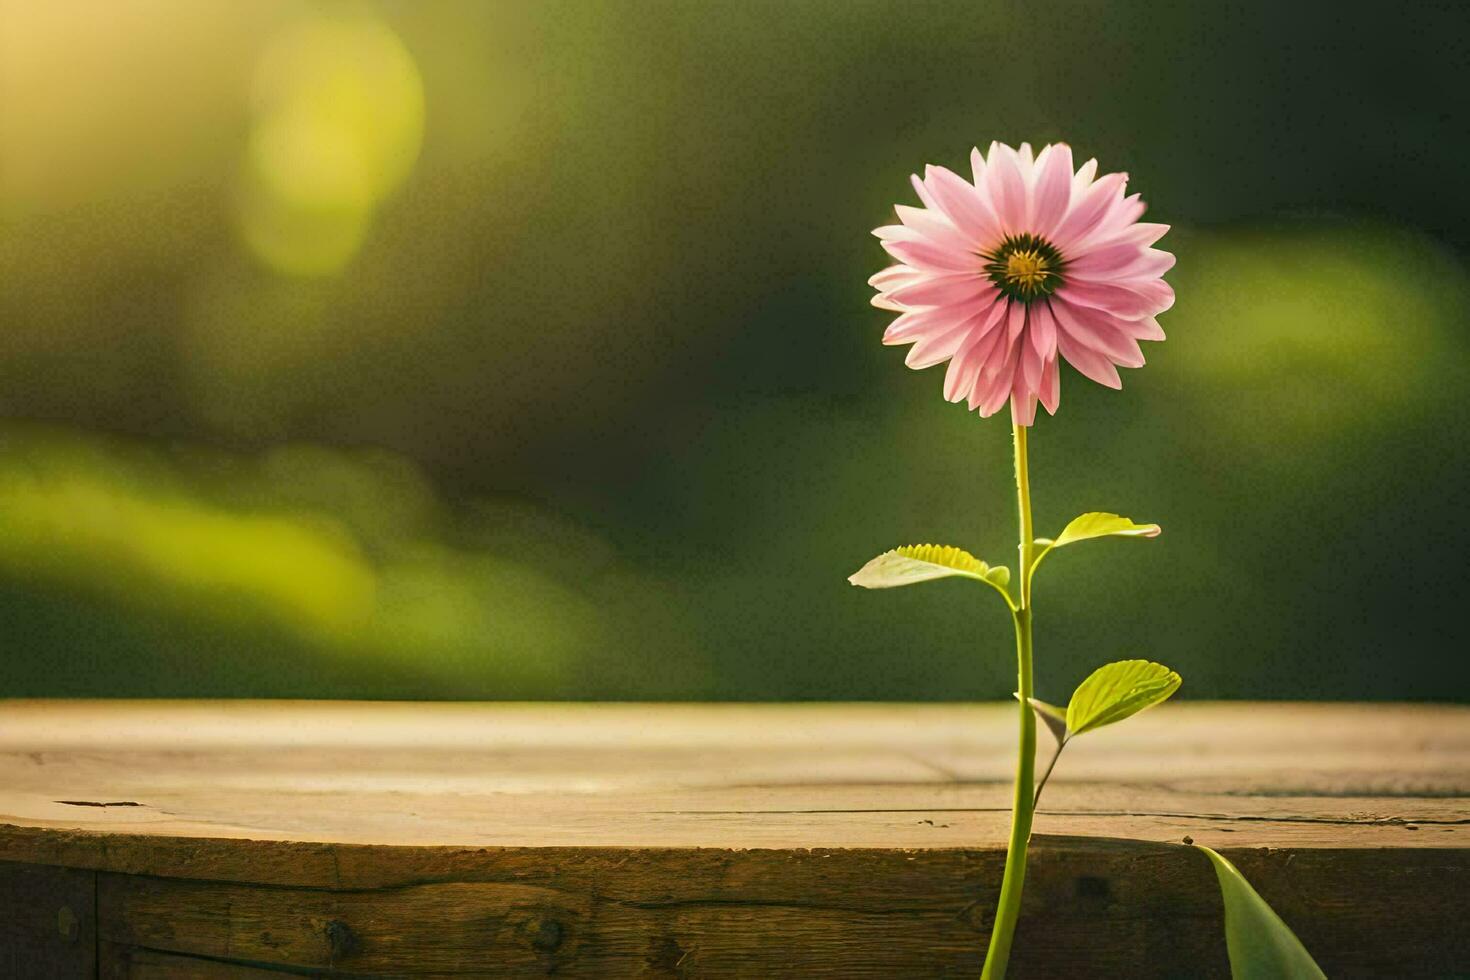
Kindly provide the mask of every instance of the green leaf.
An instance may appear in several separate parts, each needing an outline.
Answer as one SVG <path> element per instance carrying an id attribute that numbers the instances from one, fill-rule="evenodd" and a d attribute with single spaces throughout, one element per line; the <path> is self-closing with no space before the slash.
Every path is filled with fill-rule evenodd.
<path id="1" fill-rule="evenodd" d="M 1223 898 L 1227 947 L 1233 980 L 1325 980 L 1325 975 L 1292 931 L 1252 887 L 1231 862 L 1210 848 L 1195 844 L 1210 860 L 1217 875 Z"/>
<path id="2" fill-rule="evenodd" d="M 1056 539 L 1035 538 L 1033 544 L 1041 549 L 1031 562 L 1029 574 L 1033 574 L 1044 558 L 1057 548 L 1080 541 L 1104 536 L 1153 537 L 1162 532 L 1157 524 L 1138 524 L 1129 519 L 1107 512 L 1090 512 L 1076 518 L 1068 524 Z"/>
<path id="3" fill-rule="evenodd" d="M 1059 744 L 1064 743 L 1070 735 L 1067 726 L 1065 709 L 1050 704 L 1033 697 L 1027 700 L 1040 720 L 1047 726 Z"/>
<path id="4" fill-rule="evenodd" d="M 1066 712 L 1066 723 L 1071 734 L 1076 735 L 1120 721 L 1167 699 L 1177 690 L 1182 681 L 1177 673 L 1160 664 L 1143 660 L 1127 660 L 1108 664 L 1096 670 L 1074 691 Z"/>
<path id="5" fill-rule="evenodd" d="M 889 588 L 949 577 L 965 577 L 982 581 L 1005 593 L 1010 574 L 1005 566 L 992 567 L 965 551 L 956 547 L 925 544 L 898 548 L 885 552 L 870 561 L 848 579 L 853 585 L 871 589 Z"/>
<path id="6" fill-rule="evenodd" d="M 1138 524 L 1131 520 L 1112 513 L 1092 512 L 1081 515 L 1071 521 L 1054 541 L 1048 542 L 1049 548 L 1060 547 L 1076 542 L 1105 536 L 1154 537 L 1162 532 L 1158 524 Z"/>

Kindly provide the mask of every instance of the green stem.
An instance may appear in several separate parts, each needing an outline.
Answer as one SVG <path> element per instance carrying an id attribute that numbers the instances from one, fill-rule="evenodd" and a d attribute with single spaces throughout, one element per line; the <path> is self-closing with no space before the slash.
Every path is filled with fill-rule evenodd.
<path id="1" fill-rule="evenodd" d="M 1033 798 L 1033 811 L 1039 803 L 1039 798 L 1066 744 L 1066 739 L 1058 740 L 1055 751 L 1041 777 L 1037 782 Z"/>
<path id="2" fill-rule="evenodd" d="M 1026 427 L 1013 425 L 1020 534 L 1019 555 L 1020 604 L 1013 612 L 1017 642 L 1018 676 L 1019 742 L 1012 822 L 1004 873 L 995 920 L 981 980 L 1001 980 L 1005 977 L 1014 933 L 1019 916 L 1028 845 L 1034 813 L 1033 787 L 1036 743 L 1036 722 L 1029 700 L 1033 695 L 1032 656 L 1032 608 L 1029 570 L 1034 546 L 1031 514 Z"/>

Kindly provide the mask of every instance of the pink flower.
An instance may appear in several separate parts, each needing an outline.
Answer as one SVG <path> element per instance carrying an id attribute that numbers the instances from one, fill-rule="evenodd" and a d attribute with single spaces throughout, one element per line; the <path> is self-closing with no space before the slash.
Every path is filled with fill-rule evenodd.
<path id="1" fill-rule="evenodd" d="M 872 304 L 900 313 L 883 335 L 884 344 L 912 344 L 905 363 L 918 370 L 948 361 L 943 394 L 988 418 L 1009 401 L 1016 424 L 1033 424 L 1038 400 L 1053 414 L 1059 401 L 1059 355 L 1092 381 L 1114 388 L 1122 387 L 1116 366 L 1139 367 L 1145 363 L 1138 341 L 1165 339 L 1156 317 L 1174 303 L 1173 289 L 1160 277 L 1174 265 L 1174 255 L 1151 247 L 1170 226 L 1139 222 L 1145 208 L 1138 194 L 1126 195 L 1127 174 L 1096 175 L 1096 159 L 1074 170 L 1071 149 L 1062 143 L 1045 146 L 1033 159 L 1031 147 L 992 143 L 988 155 L 972 150 L 973 184 L 944 167 L 930 166 L 912 181 L 923 207 L 896 206 L 899 223 L 874 230 L 885 250 L 899 262 L 868 280 L 879 291 Z"/>

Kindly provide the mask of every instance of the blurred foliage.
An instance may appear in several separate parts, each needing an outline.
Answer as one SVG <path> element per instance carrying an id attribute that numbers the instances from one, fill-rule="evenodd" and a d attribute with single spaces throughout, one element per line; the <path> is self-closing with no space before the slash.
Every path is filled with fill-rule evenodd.
<path id="1" fill-rule="evenodd" d="M 1039 423 L 1031 448 L 1039 530 L 1093 509 L 1138 514 L 1165 527 L 1147 549 L 1112 543 L 1049 568 L 1037 594 L 1041 697 L 1060 698 L 1101 658 L 1161 658 L 1188 678 L 1187 696 L 1466 698 L 1466 626 L 1456 610 L 1469 531 L 1456 495 L 1467 475 L 1470 200 L 1459 172 L 1467 141 L 1453 97 L 1462 14 L 1445 4 L 1396 18 L 1320 2 L 1209 7 L 1139 0 L 1071 5 L 1038 23 L 1032 5 L 857 0 L 478 3 L 0 0 L 0 419 L 0 694 L 147 694 L 456 697 L 996 698 L 1012 690 L 1010 634 L 1001 605 L 956 583 L 868 595 L 842 579 L 892 545 L 941 539 L 1001 565 L 1014 553 L 1008 430 L 941 401 L 939 371 L 916 374 L 877 342 L 887 315 L 868 307 L 865 280 L 884 260 L 867 233 L 910 197 L 905 175 L 928 162 L 959 165 L 974 142 L 1060 139 L 1133 177 L 1179 258 L 1168 336 L 1116 394 L 1065 373 L 1060 416 Z"/>
<path id="2" fill-rule="evenodd" d="M 423 695 L 445 696 L 466 691 L 521 695 L 551 690 L 617 692 L 641 651 L 630 639 L 644 629 L 673 633 L 677 614 L 661 599 L 666 587 L 617 564 L 605 543 L 584 529 L 511 501 L 482 500 L 452 512 L 443 508 L 415 466 L 390 454 L 285 446 L 251 459 L 196 450 L 156 451 L 47 429 L 13 428 L 0 437 L 0 570 L 18 586 L 52 596 L 39 601 L 108 608 L 149 628 L 184 625 L 200 635 L 228 631 L 235 640 L 282 645 L 297 656 L 332 659 L 364 675 L 369 691 L 383 674 Z M 86 690 L 94 682 L 67 663 L 22 657 L 10 671 L 46 670 L 20 682 Z M 171 679 L 159 661 L 132 665 L 132 683 L 188 694 L 190 681 Z M 250 677 L 249 689 L 272 694 L 293 690 L 307 672 L 282 677 Z M 235 678 L 252 666 L 247 662 L 192 667 L 188 676 Z M 687 685 L 700 683 L 695 660 L 672 665 L 667 677 Z M 596 665 L 595 685 L 578 675 Z M 82 659 L 91 666 L 105 648 Z"/>

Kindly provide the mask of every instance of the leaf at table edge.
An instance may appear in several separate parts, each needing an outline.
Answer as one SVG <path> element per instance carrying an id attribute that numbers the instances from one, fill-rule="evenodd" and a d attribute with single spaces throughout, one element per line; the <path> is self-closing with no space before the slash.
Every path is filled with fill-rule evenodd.
<path id="1" fill-rule="evenodd" d="M 1191 844 L 1209 858 L 1217 877 L 1222 896 L 1227 947 L 1233 980 L 1326 980 L 1325 975 L 1295 934 L 1230 861 L 1210 848 L 1199 844 Z"/>
<path id="2" fill-rule="evenodd" d="M 1121 721 L 1172 696 L 1182 683 L 1181 675 L 1164 665 L 1145 660 L 1127 660 L 1108 663 L 1093 671 L 1074 691 L 1066 710 L 1066 722 L 1071 735 L 1077 735 Z"/>
<path id="3" fill-rule="evenodd" d="M 950 577 L 965 577 L 984 582 L 1005 594 L 1005 587 L 1009 580 L 1009 570 L 1003 566 L 990 566 L 966 551 L 957 547 L 922 544 L 891 549 L 875 557 L 847 579 L 855 586 L 871 589 L 892 588 Z"/>

